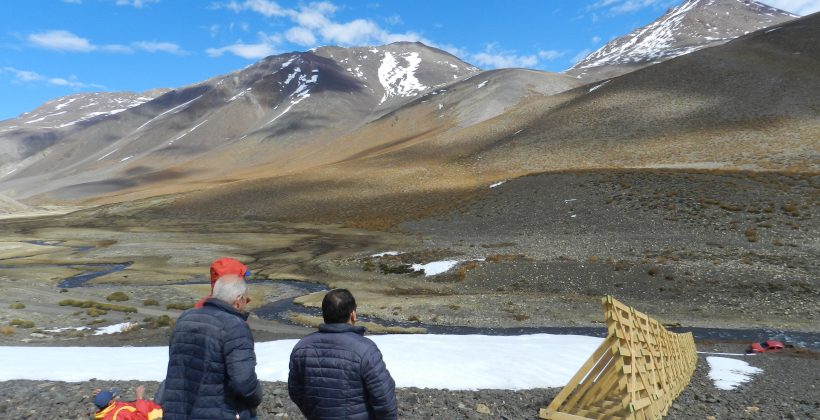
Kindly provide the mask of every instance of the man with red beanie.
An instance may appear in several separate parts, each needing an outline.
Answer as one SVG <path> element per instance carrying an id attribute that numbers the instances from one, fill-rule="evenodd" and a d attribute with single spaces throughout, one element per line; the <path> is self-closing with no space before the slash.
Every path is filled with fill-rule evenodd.
<path id="1" fill-rule="evenodd" d="M 98 410 L 94 414 L 95 420 L 148 420 L 161 419 L 163 414 L 161 407 L 153 402 L 144 399 L 144 386 L 140 385 L 135 389 L 136 400 L 132 402 L 122 402 L 117 400 L 117 392 L 115 389 L 109 390 L 94 390 L 94 403 Z"/>
<path id="2" fill-rule="evenodd" d="M 250 272 L 245 265 L 237 260 L 230 258 L 224 257 L 218 259 L 213 262 L 210 268 L 210 282 L 211 291 L 208 296 L 204 297 L 198 301 L 195 305 L 196 308 L 201 308 L 206 300 L 212 296 L 215 282 L 222 276 L 231 274 L 246 278 L 250 276 Z"/>

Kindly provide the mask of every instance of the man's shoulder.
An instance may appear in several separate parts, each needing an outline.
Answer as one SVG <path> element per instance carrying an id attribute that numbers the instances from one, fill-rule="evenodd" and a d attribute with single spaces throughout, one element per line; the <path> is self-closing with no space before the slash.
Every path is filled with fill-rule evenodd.
<path id="1" fill-rule="evenodd" d="M 370 339 L 354 332 L 328 333 L 329 332 L 316 331 L 300 339 L 294 348 L 294 352 L 304 348 L 308 348 L 330 344 L 342 345 L 341 346 L 357 353 L 363 353 L 369 351 L 378 349 L 377 345 Z"/>

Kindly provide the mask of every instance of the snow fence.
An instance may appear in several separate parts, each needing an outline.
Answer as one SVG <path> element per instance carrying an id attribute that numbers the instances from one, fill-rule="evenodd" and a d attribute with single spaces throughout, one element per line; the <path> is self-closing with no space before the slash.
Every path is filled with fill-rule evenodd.
<path id="1" fill-rule="evenodd" d="M 697 360 L 696 350 L 692 333 L 678 334 L 669 332 L 656 320 L 608 296 L 603 298 L 608 334 L 606 339 L 547 407 L 540 410 L 540 418 L 555 420 L 608 419 L 660 419 L 666 414 L 673 401 L 690 382 Z"/>

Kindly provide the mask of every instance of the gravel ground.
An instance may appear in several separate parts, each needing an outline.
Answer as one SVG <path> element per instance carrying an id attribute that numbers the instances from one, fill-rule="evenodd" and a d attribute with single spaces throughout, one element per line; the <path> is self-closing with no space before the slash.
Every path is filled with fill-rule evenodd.
<path id="1" fill-rule="evenodd" d="M 667 418 L 672 419 L 819 419 L 820 413 L 820 354 L 814 353 L 788 351 L 784 353 L 749 356 L 720 356 L 740 358 L 763 371 L 747 383 L 731 391 L 718 390 L 708 376 L 707 355 L 701 353 L 695 373 L 690 384 L 674 403 Z M 457 391 L 409 388 L 398 389 L 399 419 L 535 419 L 540 408 L 546 407 L 559 390 L 558 388 L 514 391 L 498 390 Z M 126 399 L 132 396 L 134 387 L 145 384 L 147 396 L 153 396 L 158 384 L 154 382 L 92 381 L 73 383 L 46 381 L 7 381 L 0 384 L 0 417 L 11 419 L 58 418 L 67 419 L 92 418 L 93 410 L 90 395 L 93 388 L 119 387 Z M 259 410 L 260 418 L 303 418 L 287 396 L 286 384 L 279 382 L 265 382 L 265 400 Z M 699 343 L 701 351 L 738 352 L 744 348 L 741 344 Z"/>

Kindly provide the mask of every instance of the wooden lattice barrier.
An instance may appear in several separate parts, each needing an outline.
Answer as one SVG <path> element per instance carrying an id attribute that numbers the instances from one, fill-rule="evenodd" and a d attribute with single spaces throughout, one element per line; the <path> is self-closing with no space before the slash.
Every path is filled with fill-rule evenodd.
<path id="1" fill-rule="evenodd" d="M 608 331 L 607 337 L 569 382 L 546 408 L 540 410 L 540 418 L 556 420 L 607 419 L 660 419 L 665 415 L 673 401 L 689 383 L 697 361 L 697 357 L 692 333 L 678 334 L 669 332 L 656 320 L 607 296 L 603 300 Z"/>

